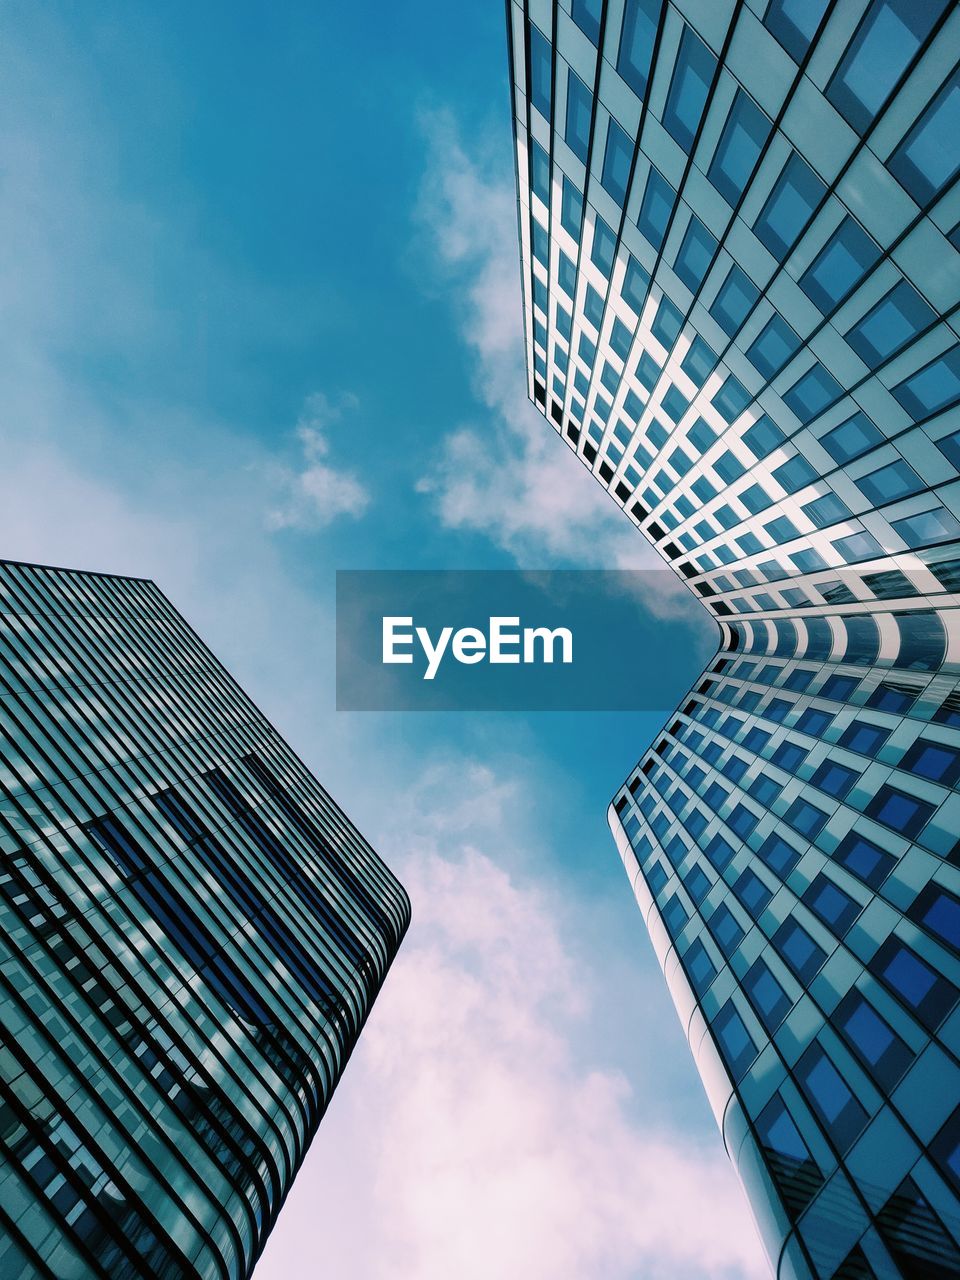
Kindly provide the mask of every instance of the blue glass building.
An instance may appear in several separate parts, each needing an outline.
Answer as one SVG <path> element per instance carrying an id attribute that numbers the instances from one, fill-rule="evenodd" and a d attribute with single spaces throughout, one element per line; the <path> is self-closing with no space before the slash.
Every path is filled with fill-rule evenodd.
<path id="1" fill-rule="evenodd" d="M 249 1276 L 410 920 L 405 891 L 309 772 L 152 582 L 0 562 L 0 881 L 2 1043 L 0 1047 L 0 1272 L 5 1280 L 237 1278 Z"/>
<path id="2" fill-rule="evenodd" d="M 745 1184 L 775 1273 L 784 1278 L 960 1276 L 960 350 L 957 303 L 960 298 L 960 11 L 946 0 L 507 0 L 529 397 L 718 622 L 719 653 L 614 798 L 609 821 L 734 1166 Z"/>

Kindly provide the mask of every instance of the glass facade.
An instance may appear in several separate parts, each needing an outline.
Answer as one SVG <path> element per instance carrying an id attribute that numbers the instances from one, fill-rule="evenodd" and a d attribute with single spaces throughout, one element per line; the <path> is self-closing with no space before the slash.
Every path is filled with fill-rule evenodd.
<path id="1" fill-rule="evenodd" d="M 960 237 L 960 10 L 943 0 L 607 0 L 579 22 L 566 0 L 507 0 L 529 395 L 554 429 L 718 621 L 718 654 L 614 798 L 609 821 L 731 1158 L 747 1190 L 776 1275 L 787 1278 L 960 1276 Z M 535 50 L 549 49 L 550 101 L 529 91 Z M 577 77 L 577 148 L 564 137 L 569 77 Z M 575 195 L 577 218 L 563 217 L 568 191 Z M 591 102 L 587 137 L 582 87 Z"/>
<path id="2" fill-rule="evenodd" d="M 176 1280 L 187 1275 L 231 1279 L 249 1276 L 409 922 L 409 902 L 401 885 L 158 589 L 147 581 L 0 562 L 0 845 L 3 1036 L 0 1057 L 0 1272 L 4 1278 Z"/>

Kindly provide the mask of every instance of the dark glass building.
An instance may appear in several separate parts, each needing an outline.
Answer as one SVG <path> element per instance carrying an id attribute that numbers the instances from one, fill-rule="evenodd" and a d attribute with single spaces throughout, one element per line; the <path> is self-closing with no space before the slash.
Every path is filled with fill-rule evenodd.
<path id="1" fill-rule="evenodd" d="M 746 1186 L 775 1274 L 795 1278 L 960 1277 L 960 214 L 960 8 L 939 0 L 507 0 L 529 394 L 548 422 L 718 621 L 719 653 L 615 797 L 609 821 L 732 1160 Z"/>
<path id="2" fill-rule="evenodd" d="M 151 581 L 8 563 L 0 565 L 0 929 L 3 1030 L 0 1063 L 0 1276 L 116 1280 L 233 1280 L 250 1274 L 410 920 L 406 892 L 350 822 Z"/>

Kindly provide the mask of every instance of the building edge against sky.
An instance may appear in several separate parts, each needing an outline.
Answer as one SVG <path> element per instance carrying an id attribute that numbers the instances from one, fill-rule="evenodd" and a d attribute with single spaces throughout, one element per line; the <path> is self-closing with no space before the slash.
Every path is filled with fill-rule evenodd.
<path id="1" fill-rule="evenodd" d="M 960 299 L 960 10 L 942 0 L 682 0 L 507 0 L 529 398 L 720 623 L 720 651 L 611 804 L 610 824 L 723 1134 L 780 1277 L 960 1276 L 960 599 L 960 351 L 956 302 Z"/>
<path id="2" fill-rule="evenodd" d="M 404 888 L 152 581 L 0 562 L 0 694 L 5 739 L 0 762 L 0 901 L 4 1024 L 0 1078 L 0 1273 L 10 1280 L 35 1277 L 171 1280 L 187 1274 L 234 1280 L 250 1274 L 410 921 L 410 904 Z"/>

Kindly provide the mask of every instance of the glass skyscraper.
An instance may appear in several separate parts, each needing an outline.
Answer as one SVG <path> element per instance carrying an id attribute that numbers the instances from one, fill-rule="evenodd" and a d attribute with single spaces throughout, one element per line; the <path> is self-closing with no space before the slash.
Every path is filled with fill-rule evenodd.
<path id="1" fill-rule="evenodd" d="M 0 1272 L 5 1280 L 240 1278 L 250 1273 L 410 920 L 408 896 L 367 843 L 153 583 L 146 580 L 0 563 L 0 896 L 3 1028 L 0 1061 Z"/>
<path id="2" fill-rule="evenodd" d="M 719 653 L 614 798 L 609 821 L 734 1166 L 744 1183 L 778 1277 L 960 1277 L 960 352 L 957 303 L 960 296 L 960 9 L 944 0 L 507 0 L 529 397 L 718 622 Z"/>

